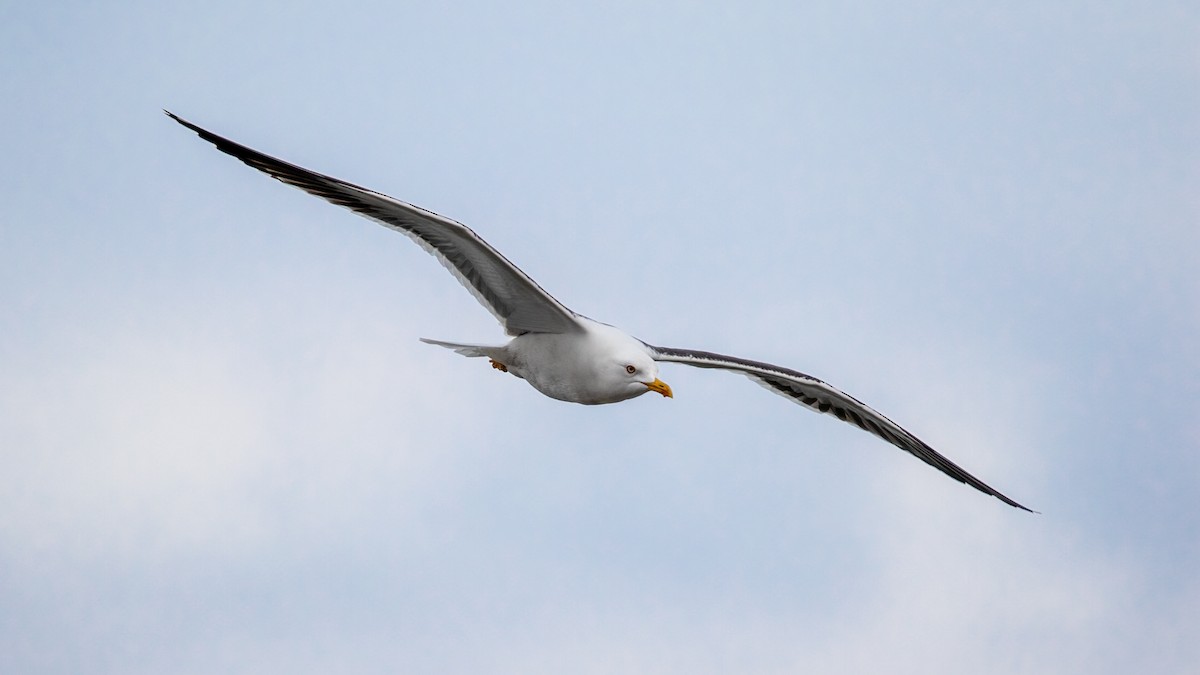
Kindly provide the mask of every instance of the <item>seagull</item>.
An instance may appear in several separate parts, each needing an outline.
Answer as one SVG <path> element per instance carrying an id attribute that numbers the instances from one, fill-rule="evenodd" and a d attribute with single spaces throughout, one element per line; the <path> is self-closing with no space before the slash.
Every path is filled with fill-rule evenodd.
<path id="1" fill-rule="evenodd" d="M 511 339 L 500 346 L 449 342 L 422 338 L 423 342 L 447 348 L 463 356 L 488 358 L 493 368 L 521 378 L 544 395 L 559 400 L 589 405 L 616 403 L 653 392 L 672 399 L 672 389 L 658 377 L 660 361 L 740 373 L 773 392 L 818 413 L 830 415 L 855 426 L 911 454 L 950 477 L 1023 511 L 1032 511 L 984 483 L 885 416 L 855 398 L 814 377 L 782 366 L 711 352 L 651 345 L 607 324 L 590 319 L 567 308 L 466 225 L 390 196 L 280 160 L 222 137 L 165 110 L 165 114 L 223 152 L 278 180 L 347 209 L 407 236 L 439 260 L 478 301 L 495 316 Z"/>

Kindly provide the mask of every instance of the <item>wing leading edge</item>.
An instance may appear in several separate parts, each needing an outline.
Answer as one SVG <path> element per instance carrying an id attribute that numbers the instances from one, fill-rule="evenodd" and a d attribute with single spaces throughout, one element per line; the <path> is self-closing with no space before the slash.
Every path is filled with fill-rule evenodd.
<path id="1" fill-rule="evenodd" d="M 465 225 L 421 208 L 368 189 L 285 162 L 210 132 L 165 110 L 172 119 L 191 130 L 220 150 L 280 181 L 348 209 L 408 236 L 434 256 L 496 317 L 510 336 L 528 333 L 569 333 L 581 330 L 576 314 L 552 297 L 527 275 Z"/>

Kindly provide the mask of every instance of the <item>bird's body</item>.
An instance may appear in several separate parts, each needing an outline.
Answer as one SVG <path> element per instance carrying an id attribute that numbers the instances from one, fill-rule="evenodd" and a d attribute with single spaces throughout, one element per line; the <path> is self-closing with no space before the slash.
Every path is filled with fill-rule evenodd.
<path id="1" fill-rule="evenodd" d="M 670 396 L 670 389 L 658 379 L 659 369 L 648 346 L 614 327 L 583 317 L 578 317 L 580 331 L 568 333 L 525 333 L 512 338 L 507 344 L 500 346 L 474 345 L 423 339 L 427 343 L 449 348 L 465 356 L 475 357 L 486 356 L 498 367 L 515 376 L 523 379 L 542 394 L 558 400 L 589 405 L 616 403 L 654 391 Z"/>
<path id="2" fill-rule="evenodd" d="M 503 347 L 499 361 L 513 374 L 524 379 L 542 394 L 559 400 L 590 405 L 615 403 L 633 398 L 654 390 L 653 384 L 658 380 L 659 368 L 644 344 L 613 327 L 588 319 L 582 319 L 583 332 L 567 334 L 529 333 L 514 337 Z M 631 365 L 638 371 L 632 374 L 625 370 Z"/>
<path id="3" fill-rule="evenodd" d="M 363 215 L 407 236 L 436 257 L 497 319 L 512 338 L 507 344 L 495 346 L 424 340 L 470 357 L 487 357 L 496 368 L 523 379 L 544 395 L 559 400 L 590 405 L 617 403 L 652 391 L 672 398 L 672 389 L 659 379 L 659 362 L 674 362 L 701 368 L 713 368 L 737 372 L 811 410 L 830 415 L 858 427 L 910 453 L 953 478 L 1022 510 L 1028 510 L 965 471 L 891 420 L 851 396 L 812 376 L 771 364 L 703 351 L 652 346 L 614 327 L 577 314 L 560 303 L 465 225 L 380 193 L 279 160 L 210 132 L 167 112 L 170 117 L 215 145 L 218 149 L 279 180 Z"/>

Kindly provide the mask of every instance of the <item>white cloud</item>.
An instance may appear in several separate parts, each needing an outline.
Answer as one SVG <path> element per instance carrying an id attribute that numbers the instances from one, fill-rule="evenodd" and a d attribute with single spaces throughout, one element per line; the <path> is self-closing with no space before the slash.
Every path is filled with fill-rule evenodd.
<path id="1" fill-rule="evenodd" d="M 203 321 L 184 327 L 176 320 L 133 331 L 101 327 L 69 352 L 57 346 L 37 350 L 23 366 L 10 370 L 0 389 L 6 412 L 0 432 L 6 449 L 6 470 L 0 480 L 3 548 L 32 565 L 47 554 L 137 566 L 155 560 L 196 556 L 241 557 L 269 550 L 281 528 L 298 527 L 295 517 L 327 524 L 368 508 L 373 493 L 422 490 L 423 481 L 436 471 L 435 452 L 471 436 L 472 430 L 455 424 L 453 402 L 433 401 L 421 383 L 437 380 L 442 365 L 429 358 L 431 349 L 414 341 L 397 345 L 379 322 L 363 315 L 357 329 L 325 334 L 309 349 L 313 356 L 271 356 L 274 345 L 264 341 L 238 342 L 219 332 L 192 333 Z"/>

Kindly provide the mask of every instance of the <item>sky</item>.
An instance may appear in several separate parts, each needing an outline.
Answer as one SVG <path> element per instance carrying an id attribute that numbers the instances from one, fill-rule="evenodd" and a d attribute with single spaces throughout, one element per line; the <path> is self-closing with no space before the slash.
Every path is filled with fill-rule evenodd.
<path id="1" fill-rule="evenodd" d="M 1191 3 L 346 3 L 134 2 L 7 3 L 0 7 L 0 447 L 0 671 L 8 673 L 798 673 L 1196 673 L 1200 664 L 1200 290 L 1200 11 Z M 1022 513 L 954 481 L 867 433 L 804 410 L 736 375 L 664 364 L 674 394 L 591 408 L 549 400 L 518 380 L 417 339 L 500 342 L 500 327 L 436 262 L 402 236 L 257 174 L 170 121 L 162 108 L 258 149 L 464 221 L 568 306 L 656 344 L 722 352 L 791 367 L 824 379 L 872 405 L 1005 494 L 1041 513 Z"/>

